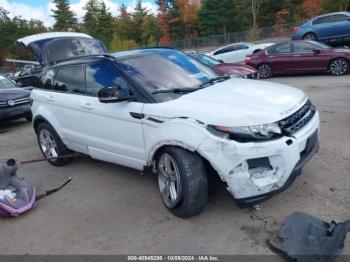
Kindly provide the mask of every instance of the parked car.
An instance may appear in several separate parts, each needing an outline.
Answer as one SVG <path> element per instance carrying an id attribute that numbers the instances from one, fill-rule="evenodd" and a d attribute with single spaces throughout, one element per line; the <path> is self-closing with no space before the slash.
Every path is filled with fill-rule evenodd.
<path id="1" fill-rule="evenodd" d="M 292 40 L 309 40 L 327 42 L 348 42 L 350 39 L 350 12 L 337 12 L 335 13 L 331 13 L 319 16 L 312 19 L 301 26 L 294 28 L 294 32 L 292 36 Z"/>
<path id="2" fill-rule="evenodd" d="M 244 58 L 245 60 L 246 55 L 255 53 L 268 47 L 274 44 L 270 43 L 259 44 L 243 43 L 235 43 L 237 44 L 232 44 L 215 50 L 207 54 L 207 55 L 223 61 L 225 63 L 244 63 Z"/>
<path id="3" fill-rule="evenodd" d="M 86 35 L 73 33 L 46 33 L 17 40 L 32 50 L 45 66 L 36 89 L 31 92 L 33 118 L 33 124 L 41 151 L 45 157 L 61 157 L 73 151 L 87 154 L 94 158 L 130 167 L 139 170 L 151 169 L 158 174 L 158 182 L 163 204 L 174 214 L 182 218 L 195 216 L 202 212 L 207 202 L 209 166 L 216 171 L 241 206 L 258 203 L 287 188 L 318 149 L 319 115 L 315 107 L 301 90 L 275 83 L 220 76 L 197 60 L 179 51 L 166 48 L 143 49 L 104 55 L 105 49 L 100 42 Z M 49 162 L 57 167 L 67 164 L 73 159 L 65 158 L 50 158 Z M 70 48 L 79 49 L 81 45 L 86 55 L 71 57 Z M 55 52 L 42 52 L 55 48 L 59 43 L 61 55 L 57 57 Z"/>
<path id="4" fill-rule="evenodd" d="M 30 122 L 32 118 L 30 106 L 30 92 L 21 88 L 16 87 L 16 85 L 6 77 L 0 75 L 0 120 L 7 120 L 14 119 L 25 118 Z"/>
<path id="5" fill-rule="evenodd" d="M 250 79 L 259 79 L 259 77 L 256 69 L 247 65 L 230 63 L 224 63 L 221 61 L 203 54 L 198 53 L 192 53 L 190 55 L 211 68 L 218 74 L 221 75 L 229 75 L 232 77 L 240 77 Z"/>
<path id="6" fill-rule="evenodd" d="M 348 49 L 339 49 L 333 48 L 325 44 L 319 42 L 299 40 L 300 41 L 289 41 L 277 44 L 255 54 L 247 56 L 246 60 L 246 64 L 251 66 L 257 69 L 261 78 L 268 78 L 276 74 L 314 73 L 327 72 L 336 76 L 340 76 L 349 72 L 350 50 Z"/>

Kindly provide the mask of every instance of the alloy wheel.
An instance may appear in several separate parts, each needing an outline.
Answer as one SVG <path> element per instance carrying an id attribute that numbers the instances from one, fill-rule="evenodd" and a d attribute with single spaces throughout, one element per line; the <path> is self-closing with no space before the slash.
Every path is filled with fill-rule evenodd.
<path id="1" fill-rule="evenodd" d="M 46 129 L 41 129 L 40 132 L 39 136 L 40 146 L 43 152 L 47 158 L 53 158 L 58 157 L 58 149 L 57 144 L 52 133 Z"/>
<path id="2" fill-rule="evenodd" d="M 303 38 L 304 40 L 308 40 L 312 41 L 316 40 L 316 38 L 315 34 L 311 33 L 307 33 Z"/>
<path id="3" fill-rule="evenodd" d="M 272 75 L 272 71 L 270 66 L 265 64 L 261 65 L 258 69 L 258 71 L 260 78 L 267 78 L 271 76 Z"/>
<path id="4" fill-rule="evenodd" d="M 336 59 L 331 63 L 330 68 L 330 70 L 332 74 L 337 75 L 341 75 L 345 74 L 348 70 L 348 63 L 343 59 Z"/>
<path id="5" fill-rule="evenodd" d="M 158 164 L 158 181 L 159 187 L 162 197 L 164 204 L 169 208 L 173 208 L 179 203 L 181 195 L 181 181 L 179 169 L 177 164 L 175 160 L 171 155 L 167 153 L 163 153 L 160 158 Z"/>

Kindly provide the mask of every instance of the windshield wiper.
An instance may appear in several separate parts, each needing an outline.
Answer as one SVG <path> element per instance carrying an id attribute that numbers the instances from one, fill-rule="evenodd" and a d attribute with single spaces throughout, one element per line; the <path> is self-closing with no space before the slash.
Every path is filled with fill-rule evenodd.
<path id="1" fill-rule="evenodd" d="M 217 77 L 210 79 L 209 80 L 205 82 L 200 85 L 200 88 L 203 88 L 216 82 L 220 82 L 225 81 L 231 78 L 228 76 L 220 76 L 218 77 Z"/>
<path id="2" fill-rule="evenodd" d="M 179 94 L 184 93 L 188 93 L 196 91 L 202 88 L 174 88 L 172 89 L 163 89 L 157 90 L 153 92 L 152 93 L 152 94 L 167 93 L 174 93 Z"/>

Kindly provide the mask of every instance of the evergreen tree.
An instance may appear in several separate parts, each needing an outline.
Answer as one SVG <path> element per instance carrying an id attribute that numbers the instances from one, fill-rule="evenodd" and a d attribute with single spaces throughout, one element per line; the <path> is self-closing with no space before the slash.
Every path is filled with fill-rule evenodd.
<path id="1" fill-rule="evenodd" d="M 235 8 L 233 0 L 202 0 L 202 8 L 198 11 L 199 19 L 199 25 L 201 34 L 204 35 L 222 34 L 226 35 L 227 33 L 236 31 L 235 24 Z"/>
<path id="2" fill-rule="evenodd" d="M 144 22 L 145 17 L 148 15 L 148 10 L 142 6 L 142 0 L 137 0 L 136 4 L 135 5 L 134 12 L 132 15 L 133 33 L 133 37 L 132 37 L 137 43 L 141 45 L 144 45 L 147 44 L 142 41 L 142 35 L 143 31 L 142 26 Z"/>
<path id="3" fill-rule="evenodd" d="M 54 6 L 57 8 L 50 10 L 54 13 L 52 15 L 55 19 L 55 23 L 53 27 L 54 31 L 70 31 L 75 29 L 77 24 L 77 20 L 73 11 L 70 10 L 70 4 L 68 0 L 52 0 L 52 3 L 56 5 Z"/>
<path id="4" fill-rule="evenodd" d="M 111 41 L 112 41 L 113 35 L 113 23 L 114 19 L 111 13 L 106 6 L 103 0 L 102 0 L 100 4 L 100 9 L 98 19 L 98 27 L 97 38 L 101 40 L 103 42 L 108 46 L 109 46 Z"/>
<path id="5" fill-rule="evenodd" d="M 96 38 L 98 33 L 99 27 L 100 5 L 100 3 L 96 0 L 89 0 L 86 4 L 84 8 L 86 12 L 83 18 L 83 23 L 86 33 Z"/>

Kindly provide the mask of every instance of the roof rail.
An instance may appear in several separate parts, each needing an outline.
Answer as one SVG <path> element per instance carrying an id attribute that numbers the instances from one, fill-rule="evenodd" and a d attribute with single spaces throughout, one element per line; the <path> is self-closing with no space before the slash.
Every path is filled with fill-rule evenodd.
<path id="1" fill-rule="evenodd" d="M 50 63 L 50 65 L 54 65 L 60 63 L 73 60 L 78 59 L 88 58 L 93 57 L 97 57 L 101 56 L 109 58 L 116 58 L 112 55 L 107 53 L 102 53 L 100 54 L 92 54 L 88 55 L 76 56 L 60 60 L 58 60 L 54 62 Z"/>

